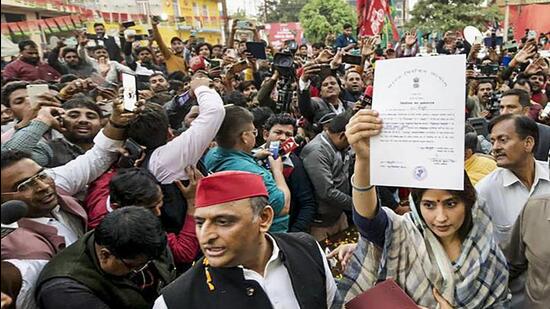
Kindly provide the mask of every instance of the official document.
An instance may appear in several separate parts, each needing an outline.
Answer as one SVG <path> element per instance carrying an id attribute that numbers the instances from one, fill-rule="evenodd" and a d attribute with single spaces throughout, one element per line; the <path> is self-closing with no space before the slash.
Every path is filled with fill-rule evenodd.
<path id="1" fill-rule="evenodd" d="M 445 56 L 403 58 L 386 60 L 377 62 L 374 81 L 373 109 L 379 112 L 384 125 L 380 135 L 371 139 L 370 175 L 372 184 L 376 185 L 418 188 L 433 188 L 457 190 L 463 190 L 464 165 L 465 105 L 465 78 L 466 58 L 464 54 Z"/>

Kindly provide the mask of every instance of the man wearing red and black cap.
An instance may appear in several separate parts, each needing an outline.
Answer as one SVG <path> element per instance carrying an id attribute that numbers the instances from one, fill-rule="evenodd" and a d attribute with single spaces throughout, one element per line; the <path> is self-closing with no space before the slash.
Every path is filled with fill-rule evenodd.
<path id="1" fill-rule="evenodd" d="M 239 308 L 326 308 L 330 306 L 336 290 L 336 286 L 325 257 L 317 242 L 306 233 L 286 233 L 268 234 L 274 215 L 273 209 L 268 204 L 268 194 L 261 176 L 247 172 L 235 171 L 227 171 L 213 174 L 201 180 L 198 185 L 196 194 L 195 215 L 197 236 L 204 255 L 193 267 L 164 289 L 161 296 L 156 300 L 154 308 L 220 308 L 224 307 Z"/>

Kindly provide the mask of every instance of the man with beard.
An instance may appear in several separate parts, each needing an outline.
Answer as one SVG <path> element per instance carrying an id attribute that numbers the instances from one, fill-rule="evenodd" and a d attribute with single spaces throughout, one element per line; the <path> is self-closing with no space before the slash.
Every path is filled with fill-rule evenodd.
<path id="1" fill-rule="evenodd" d="M 151 22 L 153 29 L 153 34 L 154 38 L 158 45 L 160 50 L 164 56 L 166 66 L 168 75 L 177 71 L 181 71 L 187 74 L 187 66 L 183 54 L 185 47 L 185 45 L 181 39 L 177 37 L 173 37 L 171 40 L 171 50 L 167 47 L 163 40 L 157 25 L 161 22 L 154 17 Z"/>
<path id="2" fill-rule="evenodd" d="M 253 81 L 244 81 L 239 85 L 239 89 L 243 94 L 247 100 L 247 107 L 250 108 L 255 107 L 259 105 L 258 101 L 257 103 L 256 95 L 258 91 Z"/>
<path id="3" fill-rule="evenodd" d="M 529 76 L 529 82 L 531 87 L 532 95 L 531 99 L 545 107 L 548 101 L 547 95 L 542 91 L 545 84 L 547 80 L 547 77 L 544 72 L 540 71 Z"/>
<path id="4" fill-rule="evenodd" d="M 488 80 L 481 80 L 477 85 L 474 97 L 469 97 L 470 100 L 474 102 L 470 111 L 470 117 L 483 117 L 489 119 L 495 116 L 491 114 L 489 110 L 490 108 L 489 104 L 490 104 L 492 94 L 494 89 L 494 85 L 492 81 Z"/>
<path id="5" fill-rule="evenodd" d="M 333 75 L 322 76 L 321 78 L 320 97 L 316 97 L 312 98 L 310 94 L 311 77 L 312 77 L 320 73 L 321 65 L 317 64 L 309 64 L 304 67 L 303 73 L 299 81 L 299 90 L 298 105 L 301 113 L 310 123 L 314 123 L 320 119 L 324 114 L 331 113 L 340 114 L 351 109 L 350 105 L 340 100 L 341 89 L 337 78 Z"/>
<path id="6" fill-rule="evenodd" d="M 76 96 L 63 104 L 64 115 L 62 119 L 62 127 L 57 128 L 64 136 L 46 141 L 41 137 L 48 132 L 51 128 L 46 119 L 50 116 L 42 112 L 24 128 L 16 132 L 10 141 L 5 146 L 9 148 L 31 153 L 34 161 L 44 167 L 55 167 L 63 165 L 81 155 L 93 147 L 93 140 L 101 128 L 102 110 L 90 99 L 83 96 Z"/>
<path id="7" fill-rule="evenodd" d="M 172 99 L 175 96 L 169 92 L 170 85 L 168 81 L 165 76 L 161 73 L 158 72 L 153 74 L 148 77 L 149 87 L 150 91 L 153 92 L 153 95 L 148 101 L 159 104 L 160 105 L 164 105 Z"/>
<path id="8" fill-rule="evenodd" d="M 3 78 L 7 81 L 17 80 L 32 81 L 38 80 L 53 81 L 60 77 L 60 73 L 46 63 L 41 61 L 36 43 L 30 40 L 22 40 L 18 45 L 20 53 L 20 57 L 6 66 L 3 72 Z"/>
<path id="9" fill-rule="evenodd" d="M 365 86 L 360 74 L 354 70 L 348 70 L 344 77 L 344 87 L 345 87 L 340 95 L 340 99 L 349 105 L 355 104 L 360 98 L 364 90 Z"/>
<path id="10" fill-rule="evenodd" d="M 61 44 L 52 50 L 48 57 L 48 63 L 55 69 L 63 75 L 68 74 L 73 74 L 80 78 L 86 78 L 97 72 L 94 67 L 89 64 L 85 62 L 80 58 L 76 49 L 74 48 L 65 47 Z M 63 60 L 63 62 L 60 62 L 59 57 L 60 53 Z"/>
<path id="11" fill-rule="evenodd" d="M 127 129 L 123 129 L 134 116 L 124 112 L 122 102 L 117 100 L 107 126 L 94 138 L 94 146 L 84 154 L 65 165 L 50 169 L 46 169 L 32 160 L 29 154 L 20 151 L 3 149 L 1 159 L 1 203 L 19 199 L 27 204 L 28 210 L 26 216 L 18 221 L 19 228 L 2 239 L 1 246 L 2 260 L 10 263 L 18 269 L 23 283 L 16 301 L 18 308 L 34 308 L 34 284 L 41 270 L 48 261 L 59 252 L 76 241 L 84 234 L 87 221 L 86 212 L 72 195 L 82 190 L 91 182 L 107 170 L 118 156 L 117 148 L 122 147 Z M 41 109 L 43 120 L 50 126 L 60 128 L 59 120 L 52 115 L 53 107 Z"/>
<path id="12" fill-rule="evenodd" d="M 106 35 L 105 28 L 104 24 L 100 23 L 95 23 L 94 26 L 95 33 L 95 37 L 91 38 L 95 43 L 96 46 L 101 46 L 105 47 L 108 53 L 110 59 L 118 62 L 122 62 L 121 51 L 120 53 L 120 48 L 116 42 L 114 37 Z"/>

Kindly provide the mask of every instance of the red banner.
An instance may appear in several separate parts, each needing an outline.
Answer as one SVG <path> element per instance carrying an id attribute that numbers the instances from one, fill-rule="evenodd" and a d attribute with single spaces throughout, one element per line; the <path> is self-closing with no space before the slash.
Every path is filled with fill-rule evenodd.
<path id="1" fill-rule="evenodd" d="M 41 30 L 45 32 L 46 33 L 51 33 L 52 31 L 48 26 L 45 20 L 38 20 L 38 25 L 40 26 Z"/>
<path id="2" fill-rule="evenodd" d="M 0 25 L 1 29 L 1 33 L 4 35 L 9 35 L 10 31 L 7 23 L 1 23 Z"/>
<path id="3" fill-rule="evenodd" d="M 128 14 L 126 13 L 120 13 L 120 21 L 124 22 L 127 21 L 128 21 Z"/>
<path id="4" fill-rule="evenodd" d="M 300 23 L 271 23 L 265 24 L 265 28 L 268 35 L 269 41 L 273 47 L 278 48 L 282 47 L 284 41 L 289 40 L 296 40 L 298 44 L 301 44 L 301 40 L 303 35 L 303 30 L 301 27 Z"/>
<path id="5" fill-rule="evenodd" d="M 21 35 L 22 33 L 21 29 L 20 29 L 16 23 L 7 23 L 8 27 L 11 31 L 12 32 L 17 35 Z"/>
<path id="6" fill-rule="evenodd" d="M 383 29 L 385 16 L 389 13 L 389 7 L 386 0 L 373 0 L 365 4 L 366 12 L 360 26 L 360 35 L 362 36 L 369 35 L 367 36 L 379 35 Z"/>
<path id="7" fill-rule="evenodd" d="M 111 22 L 111 13 L 107 12 L 101 12 L 101 14 L 105 22 Z"/>
<path id="8" fill-rule="evenodd" d="M 514 30 L 514 36 L 516 40 L 519 40 L 525 36 L 525 29 L 535 30 L 538 34 L 550 31 L 550 5 L 546 4 L 533 4 L 531 5 L 524 5 L 518 6 L 514 5 L 510 5 L 510 25 Z"/>
<path id="9" fill-rule="evenodd" d="M 58 32 L 59 30 L 59 28 L 57 24 L 54 20 L 53 18 L 49 18 L 44 20 L 48 26 L 51 30 L 53 32 Z"/>

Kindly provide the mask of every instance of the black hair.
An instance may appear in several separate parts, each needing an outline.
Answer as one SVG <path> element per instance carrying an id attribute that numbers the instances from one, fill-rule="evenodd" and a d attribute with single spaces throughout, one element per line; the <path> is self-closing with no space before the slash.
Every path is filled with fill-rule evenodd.
<path id="1" fill-rule="evenodd" d="M 246 125 L 254 122 L 254 117 L 252 113 L 243 107 L 237 106 L 229 106 L 225 108 L 226 114 L 221 126 L 216 136 L 216 141 L 220 147 L 228 149 L 233 148 L 237 143 L 240 136 L 245 128 Z"/>
<path id="2" fill-rule="evenodd" d="M 525 139 L 529 136 L 533 137 L 534 141 L 534 146 L 531 153 L 535 153 L 538 145 L 539 130 L 536 122 L 530 118 L 526 116 L 522 116 L 514 114 L 504 114 L 497 117 L 491 120 L 488 127 L 489 132 L 491 132 L 494 126 L 501 122 L 509 120 L 514 120 L 515 131 L 521 139 Z"/>
<path id="3" fill-rule="evenodd" d="M 1 168 L 2 170 L 24 159 L 32 159 L 32 157 L 30 153 L 19 150 L 8 149 L 6 150 L 2 150 L 1 153 Z"/>
<path id="4" fill-rule="evenodd" d="M 465 134 L 465 150 L 470 149 L 471 149 L 473 153 L 476 153 L 477 151 L 478 140 L 477 135 L 475 132 L 470 132 Z"/>
<path id="5" fill-rule="evenodd" d="M 94 23 L 93 26 L 93 28 L 98 27 L 96 26 L 101 26 L 105 27 L 103 23 Z"/>
<path id="6" fill-rule="evenodd" d="M 169 83 L 169 90 L 179 91 L 183 89 L 185 85 L 184 82 L 177 80 L 170 80 Z"/>
<path id="7" fill-rule="evenodd" d="M 18 43 L 19 51 L 23 51 L 26 47 L 30 46 L 36 48 L 38 47 L 36 43 L 34 41 L 30 40 L 23 40 Z"/>
<path id="8" fill-rule="evenodd" d="M 162 73 L 160 72 L 156 72 L 154 73 L 149 76 L 148 75 L 148 79 L 147 77 L 148 81 L 152 78 L 157 76 L 161 76 L 166 80 L 168 80 L 166 76 Z"/>
<path id="9" fill-rule="evenodd" d="M 64 84 L 63 87 L 68 83 L 77 79 L 79 77 L 74 74 L 65 74 L 61 76 L 59 82 L 60 84 Z"/>
<path id="10" fill-rule="evenodd" d="M 535 76 L 537 75 L 542 76 L 544 81 L 546 82 L 547 78 L 547 76 L 543 71 L 539 71 L 529 75 L 529 79 L 531 76 Z"/>
<path id="11" fill-rule="evenodd" d="M 216 44 L 212 46 L 212 49 L 217 47 L 223 49 L 223 46 L 219 44 Z"/>
<path id="12" fill-rule="evenodd" d="M 195 48 L 195 52 L 198 54 L 201 47 L 206 46 L 209 50 L 211 56 L 212 52 L 212 45 L 206 42 L 200 42 L 202 43 L 198 43 Z"/>
<path id="13" fill-rule="evenodd" d="M 63 103 L 62 108 L 65 110 L 67 110 L 75 108 L 83 108 L 91 110 L 95 112 L 99 115 L 100 118 L 103 118 L 103 113 L 101 109 L 92 99 L 85 95 L 81 94 L 77 95 L 76 95 L 70 99 Z"/>
<path id="14" fill-rule="evenodd" d="M 223 100 L 224 104 L 232 104 L 238 106 L 245 107 L 246 105 L 247 100 L 243 93 L 239 91 L 232 91 L 224 95 Z"/>
<path id="15" fill-rule="evenodd" d="M 67 54 L 72 52 L 73 53 L 77 54 L 78 57 L 78 53 L 76 48 L 65 47 L 62 52 L 61 55 L 63 57 L 65 57 Z"/>
<path id="16" fill-rule="evenodd" d="M 1 94 L 1 98 L 2 102 L 6 107 L 10 107 L 10 105 L 9 98 L 11 94 L 17 90 L 22 89 L 26 89 L 27 85 L 29 85 L 29 82 L 25 81 L 11 81 L 13 82 L 9 82 L 2 87 Z"/>
<path id="17" fill-rule="evenodd" d="M 108 213 L 94 231 L 95 240 L 95 244 L 105 247 L 115 256 L 121 259 L 132 259 L 143 255 L 149 259 L 156 259 L 161 256 L 166 249 L 167 241 L 166 234 L 159 219 L 150 211 L 140 207 L 125 207 Z"/>
<path id="18" fill-rule="evenodd" d="M 154 103 L 146 103 L 144 110 L 139 115 L 135 120 L 130 123 L 128 130 L 128 136 L 141 145 L 150 150 L 152 150 L 167 143 L 167 131 L 169 127 L 169 120 L 167 115 L 162 106 Z"/>
<path id="19" fill-rule="evenodd" d="M 306 48 L 308 47 L 307 44 L 302 44 L 297 48 L 300 49 L 303 47 L 307 47 Z"/>
<path id="20" fill-rule="evenodd" d="M 178 80 L 186 82 L 184 80 L 184 79 L 187 75 L 181 71 L 177 71 L 170 73 L 168 76 L 168 80 Z"/>
<path id="21" fill-rule="evenodd" d="M 97 50 L 107 50 L 107 48 L 106 47 L 101 45 L 98 45 L 93 47 L 92 46 L 91 50 L 94 54 Z"/>
<path id="22" fill-rule="evenodd" d="M 353 28 L 353 26 L 351 24 L 347 23 L 346 22 L 343 26 L 343 29 Z"/>
<path id="23" fill-rule="evenodd" d="M 466 239 L 468 234 L 473 226 L 473 220 L 472 209 L 475 204 L 477 200 L 476 195 L 476 191 L 467 174 L 464 170 L 464 190 L 445 190 L 456 198 L 463 202 L 465 206 L 465 217 L 461 227 L 457 231 L 460 239 L 462 240 Z M 412 189 L 411 194 L 418 214 L 422 221 L 425 223 L 424 219 L 421 212 L 421 201 L 423 196 L 426 191 L 431 189 Z"/>
<path id="24" fill-rule="evenodd" d="M 273 126 L 278 125 L 292 125 L 295 130 L 296 126 L 296 119 L 291 116 L 290 114 L 284 113 L 282 114 L 274 114 L 269 117 L 265 122 L 263 126 L 264 129 L 269 131 Z"/>
<path id="25" fill-rule="evenodd" d="M 147 51 L 152 54 L 152 52 L 151 48 L 150 48 L 146 46 L 140 46 L 135 49 L 135 54 L 136 56 L 143 51 Z"/>
<path id="26" fill-rule="evenodd" d="M 325 48 L 325 44 L 322 42 L 317 42 L 312 44 L 312 48 L 319 49 L 323 49 Z"/>
<path id="27" fill-rule="evenodd" d="M 523 107 L 527 107 L 531 106 L 531 100 L 529 95 L 528 92 L 522 89 L 510 89 L 502 93 L 501 99 L 502 98 L 506 96 L 517 96 L 520 104 Z"/>
<path id="28" fill-rule="evenodd" d="M 147 205 L 153 202 L 158 198 L 159 192 L 159 187 L 155 178 L 149 171 L 143 168 L 133 167 L 134 168 L 123 169 L 119 170 L 117 174 L 112 178 L 109 184 L 110 199 L 111 203 L 117 203 L 120 207 L 131 206 L 142 206 Z"/>
<path id="29" fill-rule="evenodd" d="M 243 81 L 243 82 L 239 84 L 239 91 L 243 92 L 246 88 L 252 85 L 256 86 L 254 82 L 255 81 L 249 80 L 245 81 Z"/>
<path id="30" fill-rule="evenodd" d="M 344 112 L 336 116 L 332 119 L 328 125 L 328 131 L 331 133 L 340 133 L 345 132 L 346 126 L 349 121 L 350 120 L 352 115 L 348 112 Z"/>
<path id="31" fill-rule="evenodd" d="M 480 79 L 475 86 L 475 93 L 477 94 L 479 90 L 479 86 L 482 84 L 490 83 L 492 86 L 493 91 L 495 88 L 495 82 L 493 80 L 487 79 Z"/>

